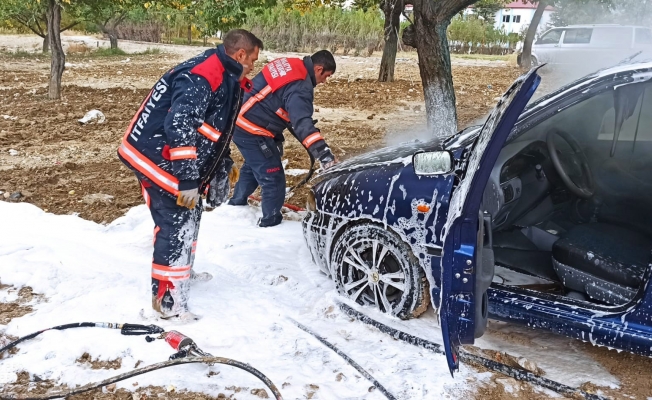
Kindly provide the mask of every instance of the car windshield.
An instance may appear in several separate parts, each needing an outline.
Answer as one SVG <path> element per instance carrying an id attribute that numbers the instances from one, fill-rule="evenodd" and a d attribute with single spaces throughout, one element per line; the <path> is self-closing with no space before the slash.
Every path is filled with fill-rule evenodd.
<path id="1" fill-rule="evenodd" d="M 629 142 L 627 148 L 631 151 L 635 150 L 636 143 L 652 142 L 652 84 L 646 83 L 623 86 L 617 90 L 608 90 L 587 99 L 549 118 L 533 128 L 511 139 L 510 141 L 530 140 L 536 137 L 543 137 L 552 129 L 559 129 L 569 132 L 581 143 L 587 143 L 596 140 L 600 142 L 613 142 L 616 131 L 618 135 L 617 145 L 619 153 L 622 146 Z M 617 115 L 621 116 L 617 125 Z"/>

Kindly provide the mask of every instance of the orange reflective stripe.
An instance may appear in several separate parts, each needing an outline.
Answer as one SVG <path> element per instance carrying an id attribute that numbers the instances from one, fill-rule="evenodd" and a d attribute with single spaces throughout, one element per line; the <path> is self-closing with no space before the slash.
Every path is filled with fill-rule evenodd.
<path id="1" fill-rule="evenodd" d="M 163 281 L 179 280 L 188 279 L 190 276 L 191 265 L 181 266 L 166 266 L 153 263 L 152 266 L 152 278 L 154 278 Z"/>
<path id="2" fill-rule="evenodd" d="M 245 118 L 241 114 L 237 120 L 236 125 L 246 131 L 253 134 L 258 135 L 272 137 L 273 139 L 274 135 L 271 132 L 259 126 L 252 123 Z"/>
<path id="3" fill-rule="evenodd" d="M 141 184 L 141 186 L 142 194 L 147 206 L 149 207 L 150 205 L 150 198 L 148 193 L 146 190 L 145 186 Z"/>
<path id="4" fill-rule="evenodd" d="M 159 226 L 155 226 L 154 230 L 153 239 L 153 245 L 154 245 L 156 241 L 156 237 L 159 231 L 160 231 L 160 227 Z"/>
<path id="5" fill-rule="evenodd" d="M 289 115 L 284 109 L 280 108 L 275 113 L 281 118 L 287 122 L 290 122 Z"/>
<path id="6" fill-rule="evenodd" d="M 169 150 L 170 154 L 170 159 L 174 161 L 174 160 L 189 159 L 197 159 L 196 147 L 179 147 L 177 148 L 172 148 Z"/>
<path id="7" fill-rule="evenodd" d="M 179 192 L 178 187 L 179 180 L 159 167 L 140 153 L 132 146 L 125 139 L 119 149 L 119 153 L 136 169 L 155 183 L 162 188 L 176 196 Z"/>
<path id="8" fill-rule="evenodd" d="M 253 96 L 249 98 L 249 100 L 242 106 L 240 111 L 240 115 L 242 115 L 246 112 L 256 103 L 263 100 L 268 94 L 272 92 L 271 86 L 267 85 L 269 86 L 264 87 L 260 92 Z"/>
<path id="9" fill-rule="evenodd" d="M 132 119 L 126 131 L 121 145 L 118 151 L 120 155 L 124 158 L 136 169 L 159 186 L 174 195 L 178 195 L 178 180 L 173 176 L 166 172 L 144 156 L 128 143 L 127 138 L 131 134 L 133 127 L 137 121 L 139 116 L 150 98 L 153 91 L 152 89 L 141 105 L 138 111 Z"/>
<path id="10" fill-rule="evenodd" d="M 323 139 L 319 132 L 316 132 L 306 137 L 302 143 L 304 147 L 308 148 L 313 144 L 318 141 Z"/>
<path id="11" fill-rule="evenodd" d="M 206 123 L 204 123 L 198 128 L 198 132 L 210 140 L 214 142 L 218 141 L 221 135 L 221 132 L 210 125 Z"/>
<path id="12" fill-rule="evenodd" d="M 195 253 L 196 252 L 197 242 L 196 240 L 194 243 L 193 241 L 191 253 Z"/>

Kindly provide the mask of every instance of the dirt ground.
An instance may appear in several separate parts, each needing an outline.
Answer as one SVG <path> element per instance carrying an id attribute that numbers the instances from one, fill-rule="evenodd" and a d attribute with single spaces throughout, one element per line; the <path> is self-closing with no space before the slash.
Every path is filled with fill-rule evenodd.
<path id="1" fill-rule="evenodd" d="M 8 201 L 28 201 L 50 212 L 59 214 L 78 213 L 81 217 L 102 223 L 108 223 L 142 201 L 134 176 L 117 158 L 116 151 L 128 123 L 152 85 L 163 72 L 188 56 L 186 52 L 107 57 L 69 56 L 63 78 L 63 99 L 56 102 L 45 100 L 50 61 L 41 55 L 20 56 L 0 52 L 0 189 Z M 424 132 L 425 113 L 416 60 L 412 58 L 401 58 L 397 68 L 398 76 L 408 76 L 391 83 L 378 83 L 374 80 L 378 65 L 369 66 L 369 58 L 339 57 L 339 71 L 330 81 L 316 90 L 315 118 L 327 141 L 339 158 L 344 159 L 393 141 L 417 136 L 415 132 Z M 486 114 L 500 95 L 521 72 L 516 67 L 489 68 L 477 66 L 460 65 L 454 67 L 455 86 L 458 93 L 459 123 L 464 126 Z M 287 169 L 309 169 L 309 159 L 303 147 L 292 137 L 287 137 L 284 157 L 288 159 Z M 82 125 L 77 121 L 92 109 L 99 109 L 106 117 L 105 122 Z M 287 202 L 302 208 L 305 204 L 306 188 L 301 188 Z M 304 175 L 288 176 L 289 187 L 301 180 Z M 240 165 L 242 159 L 233 145 L 235 161 Z M 263 60 L 276 56 L 264 52 Z"/>
<path id="2" fill-rule="evenodd" d="M 129 121 L 152 85 L 164 71 L 203 49 L 183 46 L 158 46 L 163 52 L 158 54 L 103 57 L 70 55 L 63 79 L 63 99 L 56 102 L 45 100 L 50 60 L 40 54 L 26 55 L 10 54 L 17 49 L 32 50 L 40 41 L 28 36 L 0 36 L 0 200 L 32 203 L 54 214 L 74 214 L 99 223 L 108 223 L 143 201 L 134 176 L 117 158 L 116 151 Z M 380 57 L 337 57 L 339 71 L 328 83 L 316 89 L 315 117 L 327 141 L 339 158 L 343 159 L 388 144 L 425 136 L 425 115 L 417 62 L 414 54 L 399 54 L 397 62 L 397 82 L 379 83 L 375 81 Z M 490 111 L 496 100 L 522 71 L 503 62 L 477 62 L 453 59 L 453 76 L 456 92 L 460 128 L 478 121 Z M 645 399 L 652 395 L 652 360 L 578 343 L 606 369 L 621 381 L 620 389 L 599 388 L 588 382 L 581 388 L 592 393 L 600 391 L 614 398 Z M 489 383 L 475 383 L 469 397 L 478 399 L 549 398 L 548 394 L 495 373 Z M 138 397 L 124 390 L 113 392 L 107 389 L 73 397 L 80 399 L 211 398 L 202 394 L 169 392 L 164 388 L 135 388 Z M 30 312 L 35 301 L 45 301 L 24 287 L 15 302 L 0 304 L 0 325 Z M 302 146 L 291 137 L 287 137 L 284 156 L 289 160 L 286 169 L 309 169 L 309 159 Z M 33 383 L 35 378 L 22 374 L 15 389 L 29 385 L 43 392 L 55 386 L 50 382 Z M 93 108 L 99 110 L 107 117 L 104 123 L 81 124 L 77 121 Z M 69 36 L 64 38 L 66 45 L 79 42 L 89 45 L 105 43 L 96 38 Z M 304 207 L 306 192 L 304 187 L 287 200 L 289 204 Z M 121 47 L 128 51 L 142 51 L 152 44 L 122 42 Z M 292 185 L 304 176 L 288 176 L 288 186 Z M 264 52 L 260 60 L 272 59 L 279 54 Z M 234 158 L 239 166 L 243 160 L 233 145 Z M 80 354 L 79 362 L 93 365 L 93 361 Z M 0 337 L 0 344 L 14 338 Z M 257 393 L 259 389 L 237 388 Z M 216 398 L 237 398 L 223 394 Z"/>

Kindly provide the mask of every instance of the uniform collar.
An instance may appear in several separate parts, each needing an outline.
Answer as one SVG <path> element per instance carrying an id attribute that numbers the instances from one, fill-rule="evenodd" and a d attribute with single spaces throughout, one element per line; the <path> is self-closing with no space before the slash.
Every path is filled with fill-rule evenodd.
<path id="1" fill-rule="evenodd" d="M 314 69 L 314 65 L 310 56 L 305 56 L 303 59 L 304 64 L 310 77 L 313 87 L 316 87 L 317 85 Z"/>
<path id="2" fill-rule="evenodd" d="M 243 66 L 232 58 L 226 54 L 225 50 L 223 45 L 218 45 L 216 49 L 216 53 L 221 62 L 224 67 L 226 72 L 237 81 L 238 81 L 243 71 Z"/>

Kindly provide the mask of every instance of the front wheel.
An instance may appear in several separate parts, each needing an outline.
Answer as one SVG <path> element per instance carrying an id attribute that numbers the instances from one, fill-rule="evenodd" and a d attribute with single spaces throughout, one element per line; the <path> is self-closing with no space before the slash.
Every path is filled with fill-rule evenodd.
<path id="1" fill-rule="evenodd" d="M 333 277 L 339 293 L 363 305 L 376 307 L 382 312 L 404 319 L 414 318 L 426 311 L 429 301 L 429 286 L 423 270 L 407 244 L 399 236 L 376 225 L 365 224 L 350 227 L 337 239 L 331 259 L 331 269 L 334 273 Z"/>

